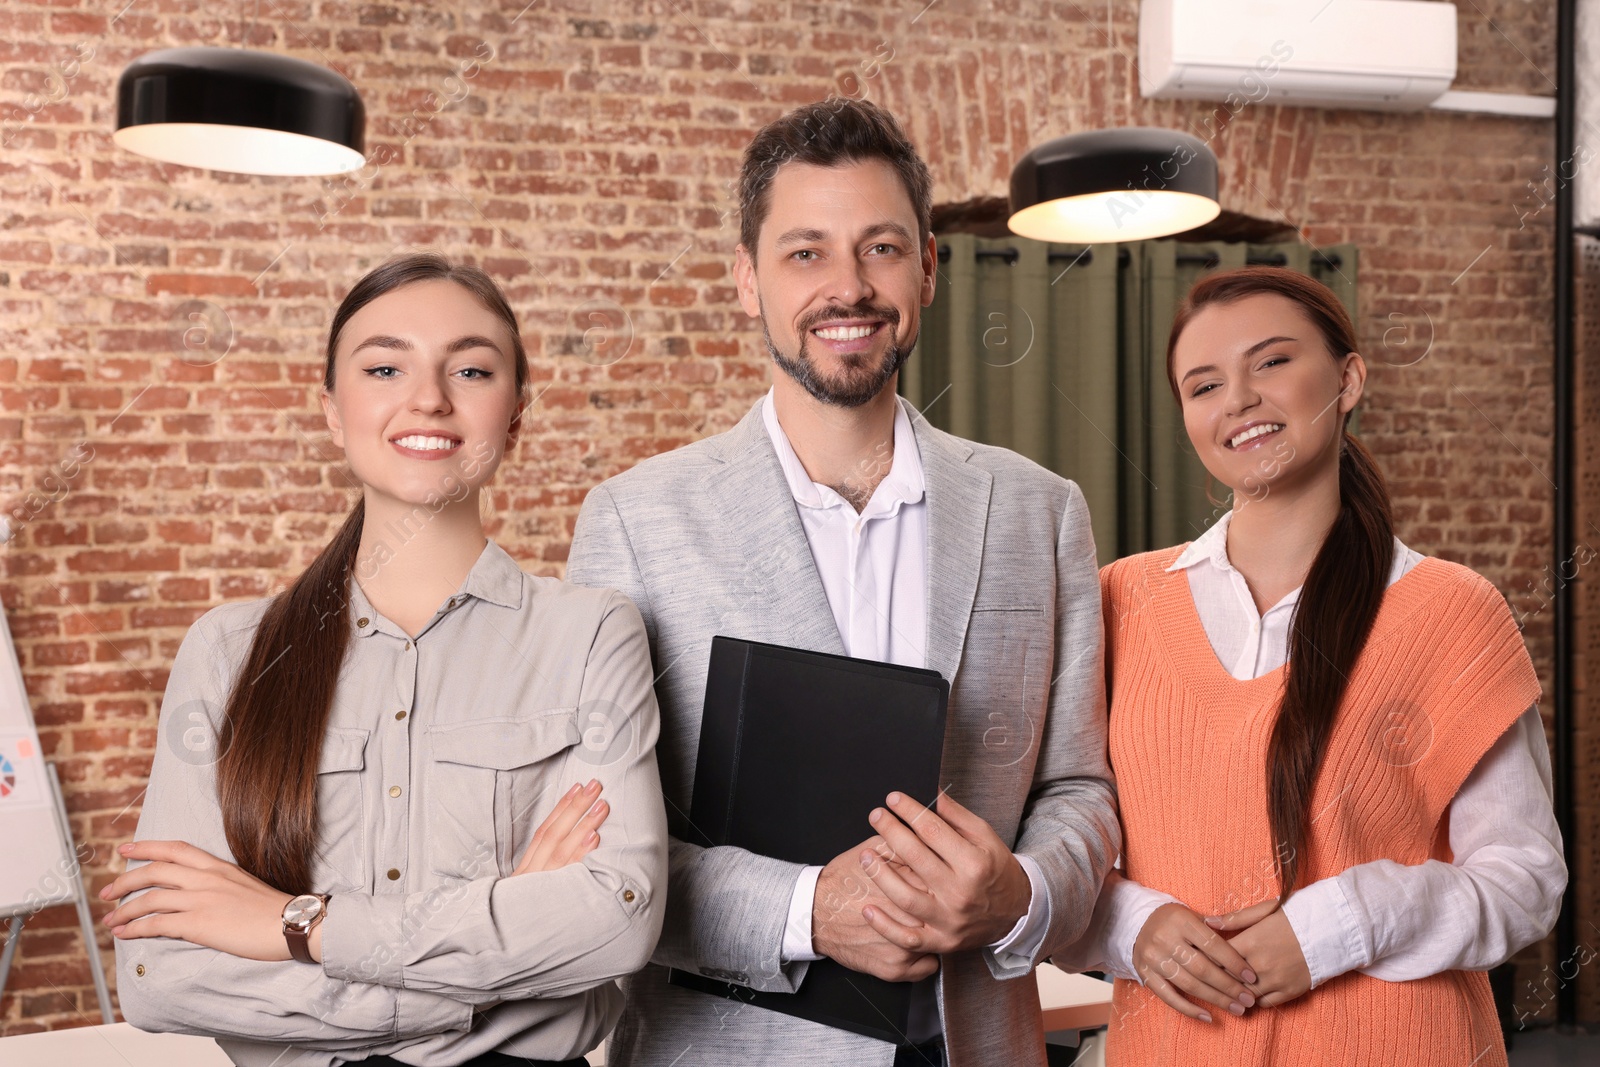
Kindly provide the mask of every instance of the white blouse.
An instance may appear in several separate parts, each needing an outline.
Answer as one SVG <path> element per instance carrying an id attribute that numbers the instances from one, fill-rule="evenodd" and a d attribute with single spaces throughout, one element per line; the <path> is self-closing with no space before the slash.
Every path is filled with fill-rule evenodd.
<path id="1" fill-rule="evenodd" d="M 1388 981 L 1414 980 L 1451 969 L 1486 970 L 1548 933 L 1555 920 L 1567 878 L 1560 834 L 1553 814 L 1550 758 L 1537 705 L 1528 709 L 1472 770 L 1447 811 L 1452 862 L 1433 860 L 1409 867 L 1386 859 L 1361 864 L 1297 890 L 1283 905 L 1308 965 L 1314 987 L 1352 969 Z M 1228 561 L 1225 541 L 1231 510 L 1185 549 L 1168 570 L 1186 569 L 1198 614 L 1214 652 L 1235 678 L 1248 679 L 1270 672 L 1286 662 L 1289 627 L 1299 588 L 1259 615 L 1245 579 Z M 1139 980 L 1131 961 L 1134 942 L 1153 910 L 1177 899 L 1129 880 L 1114 870 L 1108 877 L 1086 937 L 1054 960 L 1074 970 L 1102 969 L 1118 977 Z M 1424 558 L 1397 540 L 1389 585 Z"/>

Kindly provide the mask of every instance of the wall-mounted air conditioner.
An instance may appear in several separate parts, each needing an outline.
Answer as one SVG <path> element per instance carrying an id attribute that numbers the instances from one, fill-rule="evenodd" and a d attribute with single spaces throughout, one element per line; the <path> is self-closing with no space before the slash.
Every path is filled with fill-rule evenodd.
<path id="1" fill-rule="evenodd" d="M 1455 75 L 1457 54 L 1456 5 L 1429 0 L 1144 0 L 1140 12 L 1139 53 L 1141 93 L 1147 97 L 1243 102 L 1385 110 L 1422 110 L 1448 89 Z"/>

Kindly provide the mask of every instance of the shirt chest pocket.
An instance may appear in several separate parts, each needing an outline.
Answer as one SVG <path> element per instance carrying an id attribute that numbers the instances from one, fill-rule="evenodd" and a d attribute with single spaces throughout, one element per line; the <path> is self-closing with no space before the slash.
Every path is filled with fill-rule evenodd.
<path id="1" fill-rule="evenodd" d="M 434 726 L 428 734 L 432 757 L 428 808 L 427 812 L 431 872 L 437 877 L 454 880 L 468 880 L 490 874 L 509 875 L 528 846 L 535 828 L 534 812 L 548 812 L 554 803 L 565 752 L 581 742 L 576 707 L 545 710 L 525 716 Z"/>
<path id="2" fill-rule="evenodd" d="M 369 731 L 330 727 L 324 738 L 317 772 L 317 843 L 314 861 L 313 882 L 319 892 L 368 890 L 368 822 L 362 778 Z"/>

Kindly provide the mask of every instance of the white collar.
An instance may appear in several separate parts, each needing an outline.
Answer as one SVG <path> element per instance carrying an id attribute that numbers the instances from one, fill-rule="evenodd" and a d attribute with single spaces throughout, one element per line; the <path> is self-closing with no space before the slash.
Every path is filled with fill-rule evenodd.
<path id="1" fill-rule="evenodd" d="M 1227 555 L 1227 529 L 1234 513 L 1231 508 L 1214 524 L 1186 547 L 1165 571 L 1170 572 L 1186 569 L 1203 561 L 1209 561 L 1220 570 L 1226 572 L 1236 572 Z M 1411 551 L 1398 537 L 1393 536 L 1394 550 L 1388 582 L 1392 585 L 1407 569 L 1407 558 Z M 1300 589 L 1296 589 L 1291 595 L 1297 598 Z"/>
<path id="2" fill-rule="evenodd" d="M 1170 572 L 1185 569 L 1204 560 L 1209 561 L 1225 572 L 1233 569 L 1226 552 L 1226 532 L 1234 511 L 1230 509 L 1211 527 L 1190 543 L 1166 570 Z"/>
<path id="3" fill-rule="evenodd" d="M 925 490 L 925 479 L 919 451 L 904 399 L 897 396 L 894 426 L 894 449 L 890 470 L 877 487 L 861 516 L 872 517 L 895 514 L 901 504 L 912 504 L 921 500 Z M 763 399 L 763 419 L 794 499 L 801 506 L 826 509 L 840 505 L 851 506 L 833 488 L 811 480 L 778 420 L 771 390 Z"/>

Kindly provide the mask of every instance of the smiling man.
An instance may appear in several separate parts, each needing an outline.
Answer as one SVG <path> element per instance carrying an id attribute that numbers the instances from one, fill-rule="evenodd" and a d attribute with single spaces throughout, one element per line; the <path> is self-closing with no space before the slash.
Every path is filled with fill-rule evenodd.
<path id="1" fill-rule="evenodd" d="M 664 727 L 658 748 L 672 836 L 666 927 L 651 964 L 627 983 L 628 1003 L 607 1055 L 620 1065 L 872 1064 L 1043 1065 L 1045 1060 L 1033 964 L 1082 933 L 1119 840 L 1106 748 L 1100 598 L 1089 516 L 1077 486 L 1015 454 L 938 432 L 895 392 L 937 278 L 929 173 L 893 117 L 870 102 L 830 100 L 795 110 L 759 132 L 745 153 L 740 181 L 741 233 L 734 266 L 742 308 L 759 322 L 776 370 L 771 391 L 731 430 L 645 462 L 591 491 L 578 520 L 567 578 L 629 593 L 643 614 L 652 643 Z M 931 811 L 894 792 L 861 817 L 862 843 L 821 867 L 805 867 L 729 847 L 699 848 L 687 826 L 711 639 L 718 634 L 935 669 L 952 683 L 938 803 Z M 824 957 L 890 981 L 918 982 L 912 1025 L 897 1045 L 667 984 L 669 966 L 769 992 L 800 989 L 810 961 Z"/>

